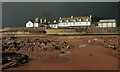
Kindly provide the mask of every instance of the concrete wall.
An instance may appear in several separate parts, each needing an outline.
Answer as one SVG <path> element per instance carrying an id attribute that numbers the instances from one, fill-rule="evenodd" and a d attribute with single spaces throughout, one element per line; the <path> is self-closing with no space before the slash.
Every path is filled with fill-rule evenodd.
<path id="1" fill-rule="evenodd" d="M 3 32 L 1 33 L 6 34 L 34 34 L 32 35 L 36 34 L 40 35 L 38 34 L 116 34 L 120 32 L 120 30 L 119 32 L 120 28 L 110 27 L 112 28 L 95 28 L 97 27 L 91 28 L 85 28 L 71 29 L 48 29 L 43 27 L 33 28 L 19 27 L 17 28 L 5 28 Z"/>

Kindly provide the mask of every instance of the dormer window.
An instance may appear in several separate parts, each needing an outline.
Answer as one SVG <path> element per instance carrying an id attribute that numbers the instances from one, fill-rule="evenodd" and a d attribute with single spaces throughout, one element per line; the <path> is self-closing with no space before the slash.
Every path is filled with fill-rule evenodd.
<path id="1" fill-rule="evenodd" d="M 95 26 L 98 26 L 98 24 L 95 24 Z"/>
<path id="2" fill-rule="evenodd" d="M 66 20 L 67 23 L 69 20 Z"/>
<path id="3" fill-rule="evenodd" d="M 59 21 L 62 22 L 62 20 Z"/>
<path id="4" fill-rule="evenodd" d="M 86 18 L 86 21 L 88 21 L 88 18 Z"/>
<path id="5" fill-rule="evenodd" d="M 81 21 L 81 19 L 78 20 Z"/>
<path id="6" fill-rule="evenodd" d="M 77 19 L 72 20 L 75 22 L 76 20 Z"/>

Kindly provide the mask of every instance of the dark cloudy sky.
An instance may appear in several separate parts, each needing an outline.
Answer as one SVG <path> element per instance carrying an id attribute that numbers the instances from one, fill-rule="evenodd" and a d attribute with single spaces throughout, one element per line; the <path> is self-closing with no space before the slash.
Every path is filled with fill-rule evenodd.
<path id="1" fill-rule="evenodd" d="M 91 14 L 92 16 L 96 16 L 104 18 L 116 18 L 117 20 L 118 14 L 118 3 L 116 2 L 44 2 L 46 3 L 38 2 L 20 2 L 22 3 L 18 2 L 19 3 L 15 2 L 7 2 L 9 3 L 5 2 L 5 4 L 3 1 L 2 8 L 2 15 L 3 21 L 2 23 L 3 27 L 24 27 L 26 22 L 29 20 L 33 20 L 37 17 L 41 18 L 40 17 L 40 14 L 44 12 L 44 11 L 48 11 L 48 12 L 52 13 L 53 17 L 55 17 L 57 20 L 60 16 L 63 17 L 68 17 L 72 15 L 75 16 L 89 16 Z"/>

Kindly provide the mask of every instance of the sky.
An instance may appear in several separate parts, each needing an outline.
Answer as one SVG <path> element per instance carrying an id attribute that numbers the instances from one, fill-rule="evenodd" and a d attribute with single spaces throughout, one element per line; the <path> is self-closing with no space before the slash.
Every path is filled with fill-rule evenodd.
<path id="1" fill-rule="evenodd" d="M 104 18 L 113 18 L 117 19 L 118 15 L 118 2 L 3 2 L 2 5 L 2 26 L 5 27 L 25 27 L 26 22 L 30 20 L 33 20 L 38 17 L 39 19 L 40 17 L 40 16 L 43 12 L 47 11 L 52 14 L 53 17 L 58 20 L 60 16 L 61 17 L 63 17 L 78 16 L 76 17 L 81 16 L 90 16 L 88 15 L 96 16 Z"/>

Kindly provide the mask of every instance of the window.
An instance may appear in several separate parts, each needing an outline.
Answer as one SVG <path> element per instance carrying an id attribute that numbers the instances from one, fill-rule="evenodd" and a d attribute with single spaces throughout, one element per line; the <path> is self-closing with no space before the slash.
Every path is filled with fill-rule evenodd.
<path id="1" fill-rule="evenodd" d="M 95 26 L 98 26 L 98 24 L 95 24 Z"/>
<path id="2" fill-rule="evenodd" d="M 72 20 L 75 22 L 76 20 L 77 19 Z"/>
<path id="3" fill-rule="evenodd" d="M 86 22 L 86 26 L 88 23 L 89 22 Z"/>
<path id="4" fill-rule="evenodd" d="M 31 26 L 30 22 L 28 25 Z"/>
<path id="5" fill-rule="evenodd" d="M 116 23 L 113 23 L 113 27 L 116 27 Z"/>
<path id="6" fill-rule="evenodd" d="M 69 20 L 66 20 L 66 22 L 69 22 Z"/>
<path id="7" fill-rule="evenodd" d="M 86 21 L 88 21 L 88 18 L 86 18 Z"/>
<path id="8" fill-rule="evenodd" d="M 83 19 L 80 20 L 83 21 Z"/>
<path id="9" fill-rule="evenodd" d="M 81 21 L 80 23 L 79 21 L 78 26 L 81 25 Z"/>
<path id="10" fill-rule="evenodd" d="M 68 23 L 65 24 L 68 25 Z"/>

